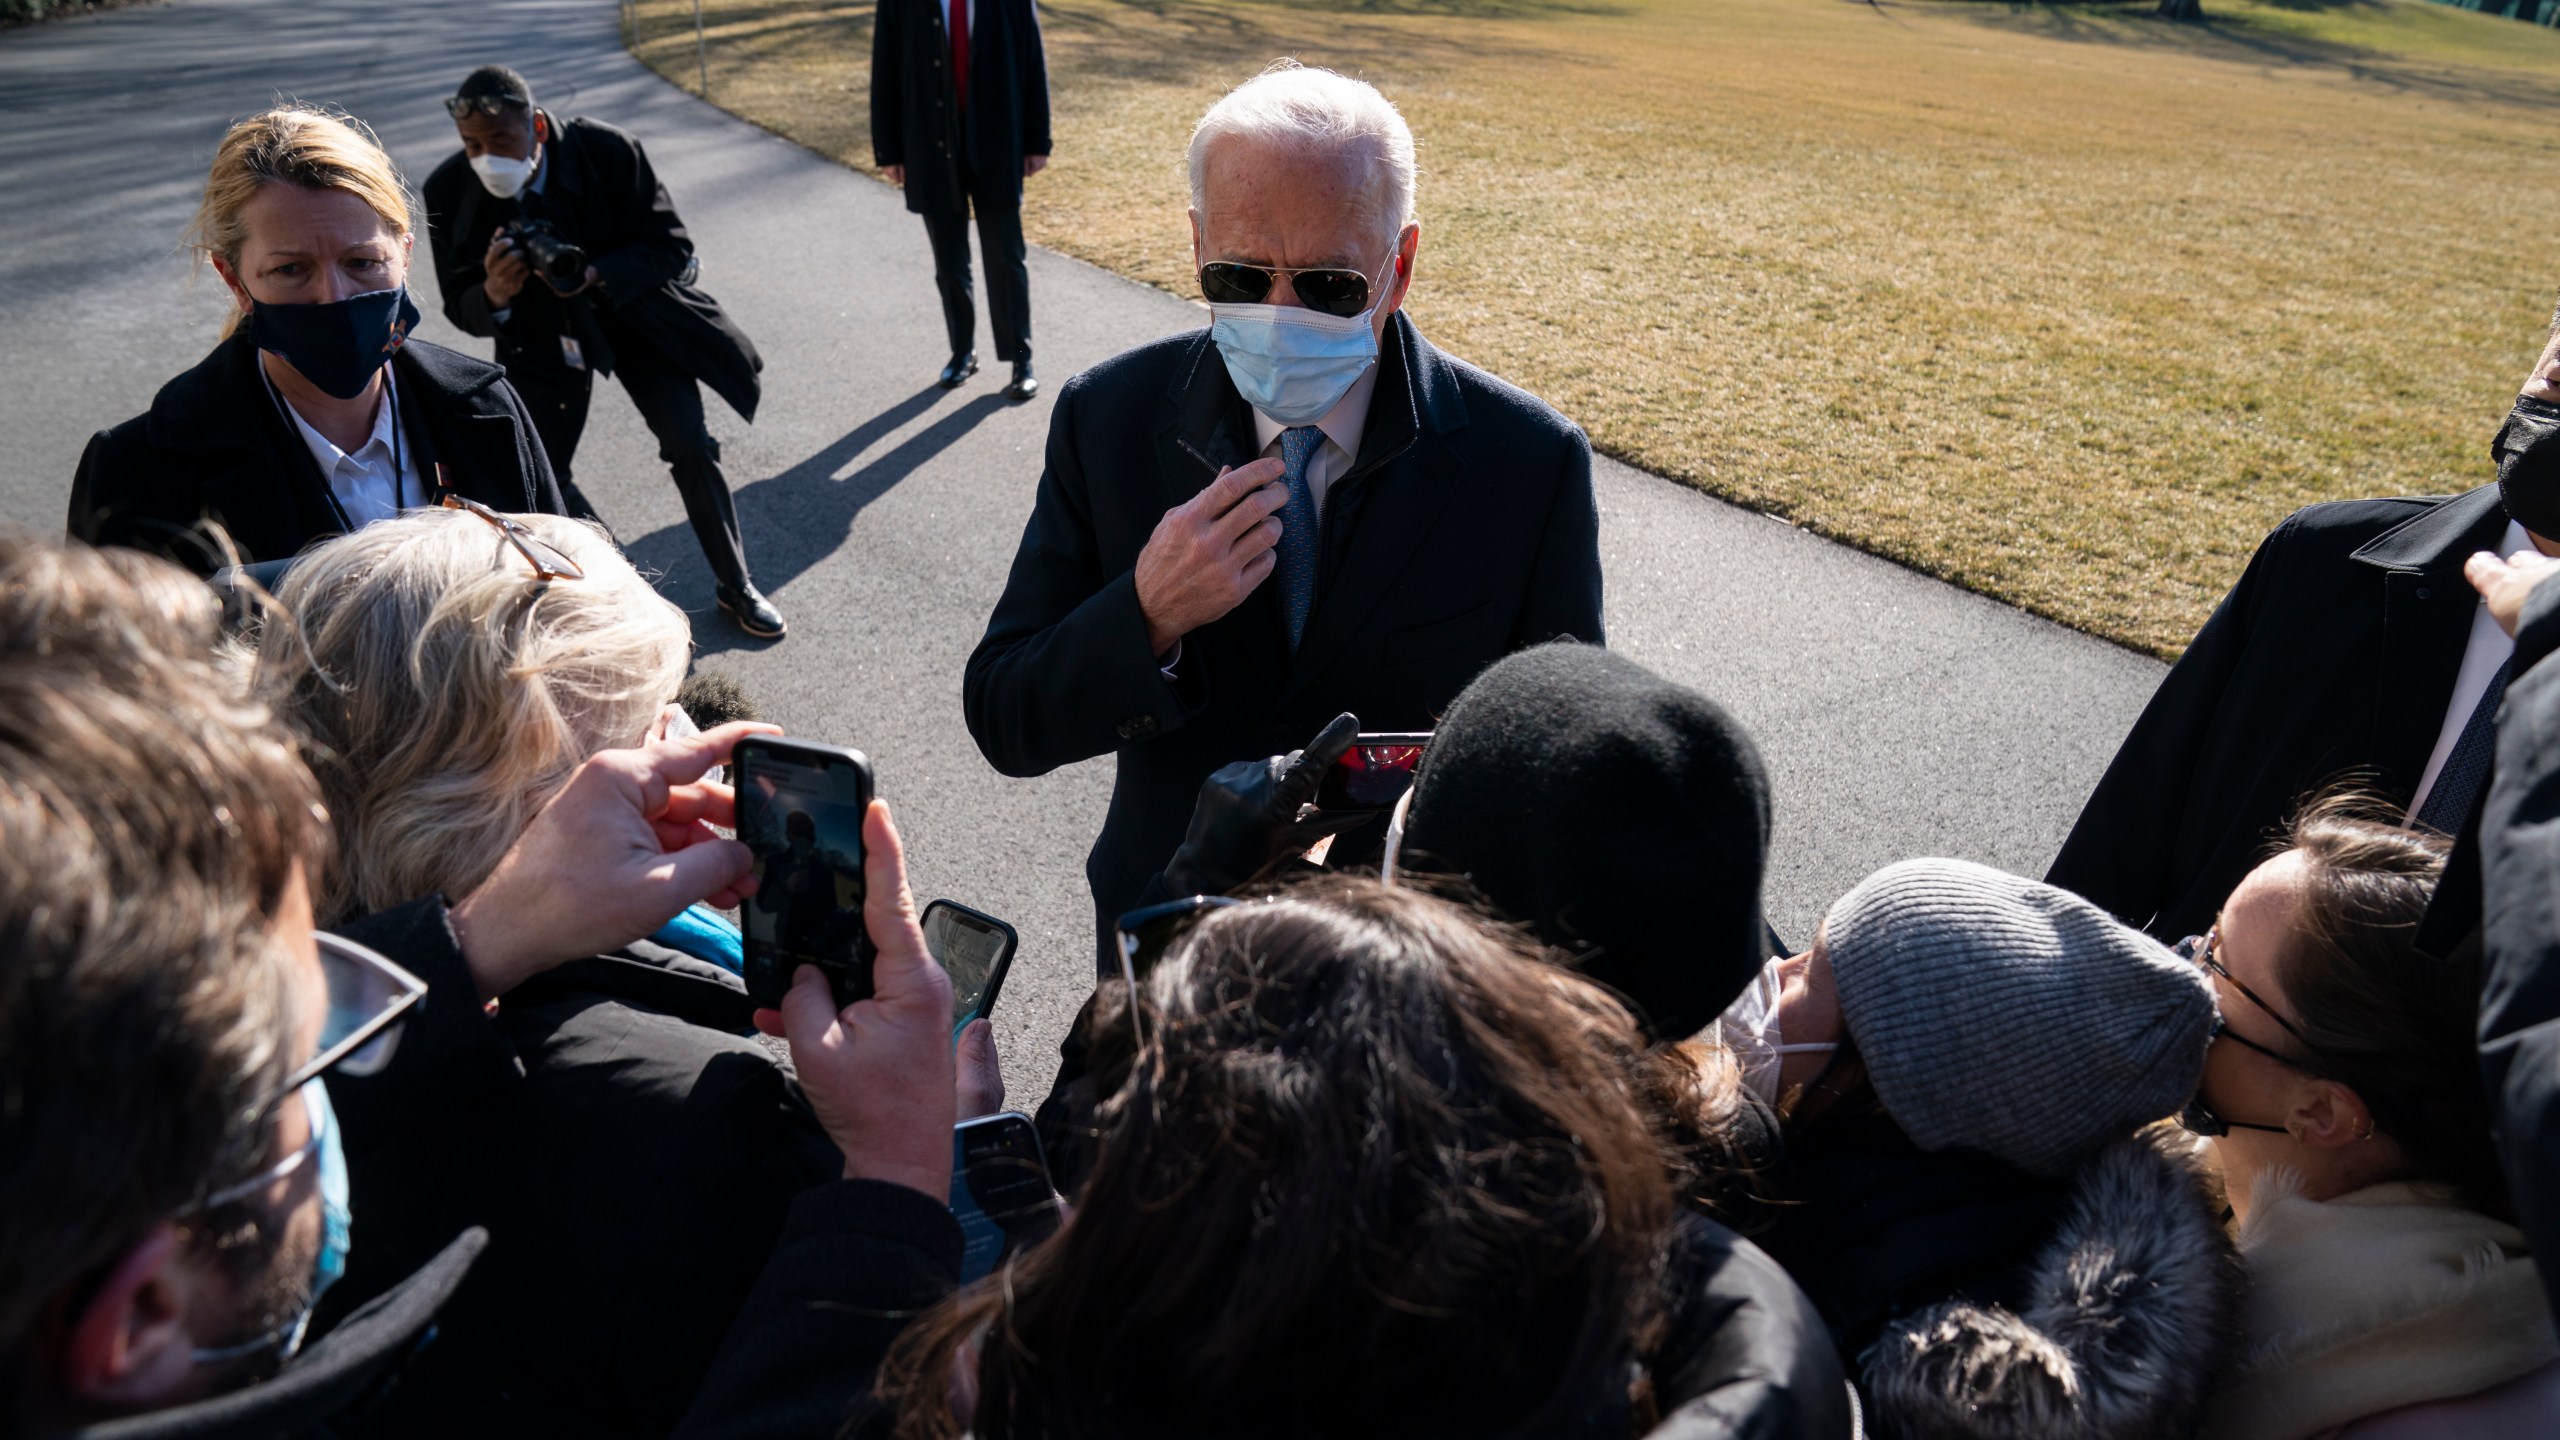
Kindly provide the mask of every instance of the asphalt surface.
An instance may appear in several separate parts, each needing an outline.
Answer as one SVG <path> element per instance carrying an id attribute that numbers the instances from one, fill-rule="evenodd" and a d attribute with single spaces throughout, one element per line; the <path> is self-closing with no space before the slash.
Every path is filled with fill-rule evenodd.
<path id="1" fill-rule="evenodd" d="M 752 428 L 713 404 L 754 569 L 794 627 L 780 644 L 747 642 L 710 606 L 711 582 L 653 445 L 627 400 L 601 386 L 576 474 L 632 553 L 694 617 L 704 664 L 731 671 L 792 732 L 869 751 L 907 838 L 919 898 L 947 895 L 1015 921 L 1025 945 L 996 1016 L 1017 1102 L 1036 1100 L 1090 973 L 1089 906 L 1080 861 L 1109 795 L 1108 758 L 1028 781 L 998 777 L 978 755 L 960 719 L 960 671 L 1000 590 L 1039 472 L 1049 405 L 1006 406 L 994 370 L 954 394 L 932 388 L 944 349 L 924 233 L 893 191 L 726 115 L 660 80 L 619 49 L 613 0 L 431 6 L 380 0 L 176 0 L 0 34 L 0 518 L 58 533 L 70 474 L 90 433 L 132 415 L 215 342 L 225 293 L 177 248 L 223 126 L 282 97 L 341 105 L 372 124 L 414 182 L 457 146 L 438 101 L 471 65 L 500 60 L 526 72 L 546 107 L 608 120 L 642 136 L 704 256 L 704 278 L 767 356 L 765 405 Z M 1770 908 L 1783 933 L 1804 937 L 1829 901 L 1875 866 L 1913 854 L 1954 855 L 2039 874 L 2161 670 L 2151 661 L 1606 460 L 1598 468 L 1612 646 L 1725 702 L 1758 736 L 1779 790 Z M 1048 389 L 1109 353 L 1203 321 L 1195 305 L 1051 253 L 1031 256 L 1037 350 Z M 488 354 L 442 320 L 422 234 L 413 276 L 430 340 Z M 1429 328 L 1428 193 L 1416 316 Z"/>

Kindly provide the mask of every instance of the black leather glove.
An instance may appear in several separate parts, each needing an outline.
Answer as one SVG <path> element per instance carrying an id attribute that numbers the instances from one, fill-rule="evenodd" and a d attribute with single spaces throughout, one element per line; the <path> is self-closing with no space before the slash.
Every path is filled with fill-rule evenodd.
<path id="1" fill-rule="evenodd" d="M 1337 716 L 1304 748 L 1285 755 L 1232 763 L 1213 773 L 1200 790 L 1185 840 L 1165 868 L 1164 877 L 1177 894 L 1224 894 L 1258 874 L 1282 855 L 1305 850 L 1322 838 L 1372 818 L 1367 812 L 1298 814 L 1314 800 L 1324 773 L 1346 752 L 1359 732 L 1358 718 L 1347 711 Z"/>

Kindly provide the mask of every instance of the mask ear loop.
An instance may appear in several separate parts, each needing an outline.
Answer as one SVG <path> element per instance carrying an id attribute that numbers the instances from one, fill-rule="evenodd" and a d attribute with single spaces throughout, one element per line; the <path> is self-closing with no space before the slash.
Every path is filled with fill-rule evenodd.
<path id="1" fill-rule="evenodd" d="M 1391 813 L 1383 848 L 1380 879 L 1383 884 L 1394 887 L 1398 884 L 1400 853 L 1403 845 L 1408 814 L 1415 794 L 1415 787 L 1409 786 L 1398 799 Z"/>

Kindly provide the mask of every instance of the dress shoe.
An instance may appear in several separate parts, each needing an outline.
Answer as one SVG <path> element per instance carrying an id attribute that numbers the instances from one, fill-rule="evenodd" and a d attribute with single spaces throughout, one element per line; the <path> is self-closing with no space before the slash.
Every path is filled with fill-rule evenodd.
<path id="1" fill-rule="evenodd" d="M 1008 400 L 1019 403 L 1030 400 L 1038 393 L 1039 383 L 1034 375 L 1031 362 L 1027 357 L 1014 362 L 1011 382 L 1001 392 Z"/>
<path id="2" fill-rule="evenodd" d="M 747 635 L 762 639 L 775 639 L 783 636 L 788 628 L 786 622 L 775 606 L 750 583 L 739 587 L 721 587 L 717 592 L 717 603 Z"/>
<path id="3" fill-rule="evenodd" d="M 955 354 L 941 371 L 938 380 L 940 387 L 948 389 L 957 387 L 979 370 L 979 362 L 973 351 Z"/>

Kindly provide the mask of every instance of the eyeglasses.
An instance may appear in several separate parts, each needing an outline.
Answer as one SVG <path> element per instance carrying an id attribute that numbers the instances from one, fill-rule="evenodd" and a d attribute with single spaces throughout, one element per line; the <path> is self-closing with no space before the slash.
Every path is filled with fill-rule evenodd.
<path id="1" fill-rule="evenodd" d="M 536 579 L 545 583 L 555 580 L 580 580 L 584 578 L 583 569 L 565 553 L 544 541 L 520 521 L 502 514 L 483 503 L 447 492 L 440 502 L 442 508 L 465 511 L 485 521 L 498 530 L 502 536 L 532 568 Z"/>
<path id="2" fill-rule="evenodd" d="M 529 108 L 528 102 L 517 97 L 500 95 L 450 96 L 443 102 L 451 118 L 461 120 L 475 114 L 493 117 L 513 113 L 520 113 Z"/>
<path id="3" fill-rule="evenodd" d="M 1241 905 L 1247 902 L 1220 896 L 1196 895 L 1127 912 L 1114 922 L 1122 975 L 1128 989 L 1128 1002 L 1141 1047 L 1145 1045 L 1146 1030 L 1139 1012 L 1139 982 L 1199 918 L 1214 910 Z"/>
<path id="4" fill-rule="evenodd" d="M 1369 275 L 1357 269 L 1338 267 L 1285 268 L 1223 261 L 1204 264 L 1197 273 L 1202 294 L 1211 303 L 1263 304 L 1280 275 L 1290 277 L 1293 293 L 1307 308 L 1339 317 L 1355 317 L 1368 309 L 1372 286 Z M 1392 265 L 1395 256 L 1391 251 L 1386 263 Z"/>
<path id="5" fill-rule="evenodd" d="M 2180 956 L 2193 962 L 2211 976 L 2227 984 L 2263 1012 L 2317 1060 L 2318 1051 L 2287 1018 L 2230 973 L 2218 958 L 2219 932 L 2216 924 L 2202 936 L 2189 936 L 2174 947 Z M 2227 1135 L 2234 1128 L 2274 1133 L 2289 1133 L 2286 1127 L 2231 1120 L 2212 1111 L 2198 1092 L 2181 1115 L 2181 1124 L 2194 1133 L 2211 1138 Z M 2317 1076 L 2318 1072 L 2302 1060 L 2232 1031 L 2217 1007 L 2208 1036 L 2208 1045 L 2225 1038 L 2301 1073 Z"/>

